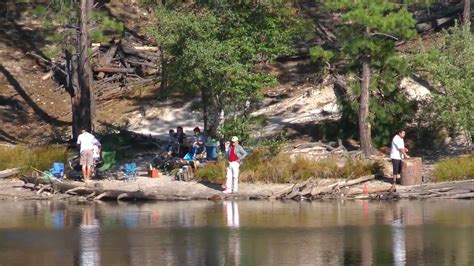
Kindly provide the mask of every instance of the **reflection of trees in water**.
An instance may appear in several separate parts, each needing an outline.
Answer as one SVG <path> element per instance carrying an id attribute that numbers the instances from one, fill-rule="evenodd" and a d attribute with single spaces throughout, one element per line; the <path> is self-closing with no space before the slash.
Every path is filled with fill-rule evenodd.
<path id="1" fill-rule="evenodd" d="M 243 201 L 239 202 L 193 202 L 121 205 L 111 204 L 76 205 L 41 202 L 9 203 L 0 203 L 0 207 L 6 215 L 0 216 L 0 262 L 9 261 L 13 264 L 28 265 L 40 261 L 50 265 L 60 261 L 64 265 L 79 261 L 82 252 L 84 262 L 87 255 L 105 265 L 127 264 L 132 265 L 194 265 L 198 264 L 213 265 L 276 265 L 280 264 L 341 265 L 345 264 L 368 265 L 395 264 L 405 258 L 407 265 L 429 264 L 460 265 L 474 265 L 474 203 L 461 201 L 420 201 L 374 202 L 369 201 L 300 203 L 258 202 Z M 96 234 L 85 234 L 80 227 L 95 226 Z M 29 247 L 36 252 L 26 253 L 20 251 Z"/>

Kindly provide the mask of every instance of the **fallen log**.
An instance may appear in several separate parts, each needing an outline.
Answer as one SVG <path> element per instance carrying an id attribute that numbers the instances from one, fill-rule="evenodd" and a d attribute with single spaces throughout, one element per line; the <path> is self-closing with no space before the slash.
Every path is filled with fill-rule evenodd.
<path id="1" fill-rule="evenodd" d="M 111 67 L 94 67 L 94 72 L 114 73 L 135 73 L 136 71 L 136 69 L 134 68 L 129 68 Z"/>
<path id="2" fill-rule="evenodd" d="M 433 20 L 433 21 L 416 24 L 415 27 L 416 29 L 419 33 L 428 31 L 432 29 L 435 29 L 448 22 L 458 17 L 457 15 L 453 15 L 455 16 L 446 17 Z"/>
<path id="3" fill-rule="evenodd" d="M 8 169 L 0 171 L 0 178 L 3 178 L 18 174 L 20 173 L 21 169 L 22 168 L 10 168 L 12 169 Z"/>
<path id="4" fill-rule="evenodd" d="M 295 186 L 295 184 L 293 184 L 288 187 L 277 192 L 273 195 L 272 194 L 271 198 L 278 199 L 282 198 L 285 195 L 291 192 Z"/>
<path id="5" fill-rule="evenodd" d="M 344 183 L 337 185 L 341 188 L 354 185 L 365 182 L 371 180 L 375 179 L 375 175 L 367 175 L 369 176 L 365 176 L 358 178 L 346 181 L 342 181 L 346 183 Z"/>
<path id="6" fill-rule="evenodd" d="M 28 184 L 35 184 L 34 188 L 37 190 L 39 184 L 46 185 L 50 185 L 51 189 L 52 189 L 64 194 L 73 194 L 86 197 L 89 200 L 131 200 L 151 201 L 166 200 L 181 200 L 204 199 L 208 196 L 197 197 L 193 196 L 172 195 L 163 195 L 156 193 L 148 193 L 141 190 L 134 191 L 130 191 L 114 189 L 106 189 L 99 187 L 86 187 L 81 183 L 64 181 L 62 182 L 55 180 L 49 180 L 39 177 L 24 176 L 19 179 L 25 182 L 25 186 Z"/>
<path id="7" fill-rule="evenodd" d="M 458 194 L 449 196 L 450 199 L 467 199 L 474 198 L 474 193 L 464 193 L 462 194 Z"/>
<path id="8" fill-rule="evenodd" d="M 340 183 L 338 182 L 322 187 L 314 187 L 311 192 L 311 196 L 313 197 L 317 196 L 321 194 L 325 194 L 330 192 Z"/>

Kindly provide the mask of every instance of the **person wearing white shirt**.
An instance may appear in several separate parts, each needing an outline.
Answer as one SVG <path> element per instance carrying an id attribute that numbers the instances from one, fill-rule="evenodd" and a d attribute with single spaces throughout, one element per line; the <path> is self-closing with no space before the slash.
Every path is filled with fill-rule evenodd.
<path id="1" fill-rule="evenodd" d="M 390 157 L 392 161 L 393 171 L 393 183 L 395 186 L 397 178 L 400 178 L 402 160 L 406 158 L 407 159 L 411 157 L 407 155 L 408 149 L 405 148 L 403 137 L 404 138 L 406 134 L 407 133 L 403 130 L 399 130 L 392 140 L 391 147 Z"/>
<path id="2" fill-rule="evenodd" d="M 87 185 L 91 175 L 91 172 L 94 161 L 94 150 L 95 146 L 100 148 L 100 144 L 98 140 L 91 133 L 87 133 L 85 129 L 81 129 L 81 133 L 78 137 L 77 142 L 78 147 L 80 151 L 80 164 L 82 167 L 82 171 L 84 179 L 85 184 Z"/>

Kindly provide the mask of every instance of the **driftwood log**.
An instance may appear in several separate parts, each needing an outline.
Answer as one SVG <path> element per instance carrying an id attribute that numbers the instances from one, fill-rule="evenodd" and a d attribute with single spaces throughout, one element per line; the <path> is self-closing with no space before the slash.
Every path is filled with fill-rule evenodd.
<path id="1" fill-rule="evenodd" d="M 362 189 L 356 189 L 350 187 L 375 179 L 375 175 L 370 175 L 350 180 L 338 181 L 328 185 L 319 185 L 317 180 L 312 179 L 290 186 L 275 194 L 272 198 L 281 199 L 294 199 L 292 200 L 306 199 L 337 198 L 350 196 L 352 197 L 361 194 L 386 192 L 390 189 L 391 185 L 389 187 L 375 188 L 365 191 Z"/>
<path id="2" fill-rule="evenodd" d="M 20 173 L 21 169 L 22 168 L 10 168 L 12 169 L 8 169 L 0 171 L 0 178 L 4 178 L 15 175 Z"/>
<path id="3" fill-rule="evenodd" d="M 90 200 L 130 200 L 147 201 L 170 200 L 187 200 L 196 199 L 191 196 L 190 197 L 177 195 L 166 195 L 153 192 L 146 192 L 141 190 L 133 191 L 110 189 L 105 189 L 101 187 L 87 187 L 80 184 L 79 185 L 71 182 L 62 182 L 55 180 L 49 180 L 39 177 L 24 176 L 20 178 L 26 185 L 33 185 L 33 188 L 36 189 L 38 194 L 47 191 L 53 193 L 60 193 L 79 196 L 83 196 Z M 203 198 L 195 198 L 199 200 Z"/>

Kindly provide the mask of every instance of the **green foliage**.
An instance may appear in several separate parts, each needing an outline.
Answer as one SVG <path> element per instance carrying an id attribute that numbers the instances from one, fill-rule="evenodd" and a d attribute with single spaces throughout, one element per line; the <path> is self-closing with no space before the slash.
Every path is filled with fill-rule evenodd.
<path id="1" fill-rule="evenodd" d="M 30 166 L 43 171 L 51 168 L 53 162 L 61 162 L 65 163 L 67 160 L 67 151 L 65 147 L 59 146 L 48 146 L 40 148 L 32 148 L 24 146 L 16 146 L 12 148 L 6 147 L 0 147 L 0 170 L 11 168 L 20 167 L 24 167 L 24 173 L 26 174 L 31 172 Z"/>
<path id="2" fill-rule="evenodd" d="M 474 178 L 474 155 L 470 155 L 468 156 L 464 156 L 455 158 L 451 158 L 443 160 L 435 164 L 433 173 L 436 181 L 439 182 L 447 181 L 460 180 L 470 179 Z"/>
<path id="3" fill-rule="evenodd" d="M 102 11 L 94 11 L 92 15 L 93 20 L 97 23 L 97 27 L 91 32 L 91 37 L 93 42 L 109 42 L 113 38 L 122 36 L 124 29 L 124 25 L 122 22 L 118 21 L 114 18 L 110 17 L 106 12 Z"/>
<path id="4" fill-rule="evenodd" d="M 427 122 L 436 125 L 445 127 L 453 131 L 464 130 L 472 137 L 474 133 L 474 84 L 473 80 L 474 74 L 474 35 L 470 30 L 470 24 L 463 26 L 456 26 L 447 31 L 443 31 L 439 36 L 439 41 L 433 49 L 417 56 L 418 71 L 424 74 L 428 73 L 428 78 L 433 81 L 437 90 L 432 99 L 425 107 Z"/>
<path id="5" fill-rule="evenodd" d="M 334 52 L 330 50 L 326 50 L 323 48 L 319 46 L 315 46 L 317 47 L 312 47 L 310 50 L 310 56 L 312 60 L 316 61 L 320 60 L 324 63 L 330 62 L 335 56 L 335 54 Z"/>
<path id="6" fill-rule="evenodd" d="M 71 40 L 76 39 L 76 28 L 79 21 L 79 1 L 61 0 L 52 0 L 47 4 L 38 4 L 31 13 L 40 20 L 44 28 L 43 35 L 50 45 L 44 49 L 45 54 L 51 57 L 55 57 L 59 55 L 65 47 L 73 51 L 76 45 Z M 105 11 L 95 10 L 92 15 L 92 19 L 94 22 L 93 30 L 91 30 L 91 37 L 93 42 L 109 42 L 112 38 L 122 36 L 124 29 L 123 23 L 118 21 L 114 18 L 110 17 Z"/>
<path id="7" fill-rule="evenodd" d="M 250 135 L 251 126 L 247 118 L 245 117 L 239 117 L 236 119 L 230 119 L 226 121 L 222 129 L 221 130 L 222 136 L 223 134 L 224 139 L 228 140 L 233 136 L 238 136 L 240 144 L 246 144 L 249 139 Z"/>
<path id="8" fill-rule="evenodd" d="M 301 23 L 297 16 L 293 16 L 286 6 L 274 4 L 254 7 L 248 3 L 243 2 L 237 3 L 230 1 L 225 5 L 203 5 L 192 10 L 185 8 L 175 10 L 163 8 L 157 8 L 156 15 L 158 23 L 150 31 L 164 50 L 164 54 L 167 60 L 163 62 L 163 73 L 166 78 L 168 88 L 183 91 L 188 95 L 201 94 L 203 106 L 212 106 L 210 112 L 218 112 L 223 109 L 227 113 L 235 113 L 241 111 L 245 102 L 258 100 L 261 96 L 260 89 L 277 83 L 277 79 L 273 76 L 255 71 L 256 64 L 270 60 L 278 55 L 291 52 L 291 42 L 303 28 Z"/>
<path id="9" fill-rule="evenodd" d="M 369 87 L 372 95 L 369 101 L 369 120 L 372 126 L 372 133 L 375 144 L 384 144 L 389 139 L 395 129 L 400 127 L 411 119 L 415 110 L 415 104 L 407 101 L 406 97 L 400 93 L 397 87 L 401 78 L 408 75 L 411 70 L 411 63 L 397 55 L 395 51 L 395 41 L 401 38 L 410 38 L 416 35 L 414 28 L 415 21 L 404 5 L 396 4 L 386 0 L 365 0 L 359 1 L 343 0 L 326 1 L 326 8 L 331 11 L 342 12 L 341 20 L 342 24 L 336 32 L 339 41 L 340 49 L 336 51 L 325 50 L 320 47 L 314 47 L 310 52 L 312 59 L 327 62 L 333 60 L 346 59 L 349 63 L 346 74 L 359 74 L 362 62 L 368 62 L 372 71 Z M 341 99 L 343 114 L 342 120 L 345 127 L 356 129 L 359 104 L 353 99 Z M 360 95 L 360 80 L 356 79 L 350 83 L 354 95 Z"/>
<path id="10" fill-rule="evenodd" d="M 266 139 L 260 142 L 260 144 L 259 144 L 263 149 L 268 150 L 269 154 L 278 154 L 287 143 L 288 145 L 288 141 L 282 133 L 281 135 L 268 139 Z"/>

